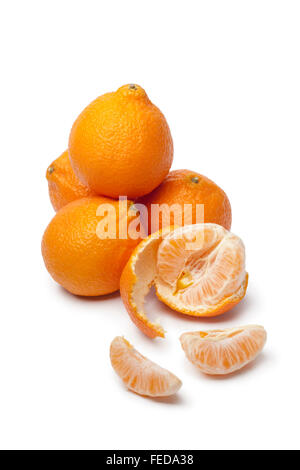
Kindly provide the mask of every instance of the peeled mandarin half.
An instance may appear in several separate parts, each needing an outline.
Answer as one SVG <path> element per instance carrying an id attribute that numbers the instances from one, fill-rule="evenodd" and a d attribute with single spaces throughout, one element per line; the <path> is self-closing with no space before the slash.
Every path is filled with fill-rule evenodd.
<path id="1" fill-rule="evenodd" d="M 147 317 L 144 306 L 145 298 L 150 289 L 151 285 L 155 285 L 157 295 L 161 301 L 180 313 L 195 316 L 214 316 L 222 314 L 241 301 L 246 292 L 248 276 L 245 270 L 245 250 L 241 239 L 217 224 L 197 224 L 176 228 L 164 229 L 149 236 L 135 248 L 121 276 L 120 287 L 122 299 L 133 322 L 149 337 L 159 336 L 164 337 L 164 330 L 160 324 L 151 322 Z"/>
<path id="2" fill-rule="evenodd" d="M 245 270 L 245 251 L 243 243 L 240 238 L 218 225 L 214 224 L 198 224 L 177 229 L 165 237 L 159 247 L 157 255 L 157 274 L 155 280 L 156 291 L 159 298 L 173 309 L 182 313 L 195 316 L 216 316 L 230 309 L 244 297 L 246 291 L 248 276 Z"/>
<path id="3" fill-rule="evenodd" d="M 123 381 L 127 388 L 140 395 L 152 397 L 161 397 L 173 395 L 180 389 L 182 383 L 175 375 L 143 356 L 123 337 L 116 337 L 112 342 L 110 348 L 110 358 L 112 366 L 117 374 Z"/>
<path id="4" fill-rule="evenodd" d="M 188 359 L 204 373 L 212 375 L 223 375 L 232 373 L 242 368 L 255 359 L 262 350 L 265 344 L 267 335 L 263 327 L 256 325 L 249 325 L 226 329 L 192 332 L 181 334 L 180 341 L 183 349 Z"/>

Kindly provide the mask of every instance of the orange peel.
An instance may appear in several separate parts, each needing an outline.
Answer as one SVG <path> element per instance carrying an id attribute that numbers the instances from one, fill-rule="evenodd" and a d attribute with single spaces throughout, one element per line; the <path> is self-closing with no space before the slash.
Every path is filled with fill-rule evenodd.
<path id="1" fill-rule="evenodd" d="M 245 251 L 243 243 L 240 238 L 218 225 L 214 224 L 197 224 L 183 227 L 168 227 L 147 237 L 135 248 L 122 273 L 120 283 L 121 296 L 125 306 L 132 320 L 143 333 L 152 338 L 159 336 L 164 338 L 165 332 L 159 322 L 153 322 L 147 317 L 144 306 L 146 296 L 153 284 L 160 300 L 173 309 L 183 314 L 200 317 L 216 316 L 225 312 L 242 300 L 246 293 L 248 278 L 245 268 Z"/>
<path id="2" fill-rule="evenodd" d="M 165 333 L 163 327 L 158 322 L 151 322 L 146 315 L 144 308 L 145 297 L 149 292 L 154 282 L 157 270 L 156 264 L 156 260 L 158 248 L 162 240 L 163 236 L 170 232 L 171 228 L 165 228 L 147 237 L 135 248 L 122 273 L 120 281 L 120 291 L 123 302 L 132 320 L 141 331 L 151 339 L 157 336 L 164 337 Z"/>

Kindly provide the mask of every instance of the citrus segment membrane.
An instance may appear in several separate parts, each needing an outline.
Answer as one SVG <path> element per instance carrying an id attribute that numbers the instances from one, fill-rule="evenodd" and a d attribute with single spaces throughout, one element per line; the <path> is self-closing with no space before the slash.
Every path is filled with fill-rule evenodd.
<path id="1" fill-rule="evenodd" d="M 247 288 L 248 276 L 245 270 L 245 252 L 243 243 L 239 238 L 217 224 L 197 224 L 178 228 L 170 227 L 149 236 L 138 245 L 132 254 L 121 276 L 120 289 L 122 299 L 133 322 L 149 337 L 164 336 L 164 330 L 158 322 L 152 322 L 148 319 L 144 307 L 145 298 L 154 283 L 157 295 L 161 301 L 180 313 L 196 316 L 216 316 L 230 309 L 244 297 Z"/>
<path id="2" fill-rule="evenodd" d="M 236 293 L 239 297 L 244 292 L 239 292 L 241 286 L 245 286 L 247 277 L 245 269 L 245 251 L 243 243 L 240 238 L 215 224 L 199 224 L 176 229 L 165 237 L 159 247 L 157 257 L 157 275 L 155 281 L 156 290 L 160 299 L 179 312 L 199 316 L 205 316 L 223 313 L 226 304 L 230 307 Z"/>
<path id="3" fill-rule="evenodd" d="M 224 329 L 183 333 L 180 337 L 180 341 L 187 358 L 203 372 L 212 375 L 220 375 L 229 374 L 242 368 L 255 359 L 265 345 L 267 335 L 263 327 L 258 325 L 249 325 L 239 327 Z"/>
<path id="4" fill-rule="evenodd" d="M 110 348 L 110 357 L 112 366 L 117 374 L 129 389 L 138 394 L 151 397 L 161 397 L 173 395 L 180 389 L 182 382 L 175 375 L 143 356 L 123 337 L 116 337 L 112 342 Z"/>

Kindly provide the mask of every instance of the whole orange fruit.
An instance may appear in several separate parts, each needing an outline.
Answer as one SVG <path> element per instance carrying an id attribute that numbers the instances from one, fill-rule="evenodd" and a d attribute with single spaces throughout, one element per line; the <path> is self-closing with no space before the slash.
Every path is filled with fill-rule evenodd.
<path id="1" fill-rule="evenodd" d="M 114 197 L 125 195 L 132 199 L 149 193 L 163 181 L 171 166 L 173 158 L 173 143 L 169 127 L 163 114 L 149 99 L 145 91 L 138 85 L 132 84 L 123 86 L 116 91 L 100 96 L 85 108 L 74 123 L 69 138 L 69 149 L 71 164 L 76 174 L 83 183 L 99 194 Z"/>
<path id="2" fill-rule="evenodd" d="M 54 209 L 57 211 L 68 203 L 80 198 L 97 195 L 93 191 L 83 184 L 76 176 L 72 168 L 69 157 L 68 150 L 66 150 L 62 155 L 52 162 L 50 166 L 47 168 L 46 177 L 48 182 L 49 196 Z"/>
<path id="3" fill-rule="evenodd" d="M 140 242 L 139 238 L 133 239 L 132 234 L 134 230 L 130 232 L 130 224 L 139 222 L 138 216 L 132 205 L 131 201 L 125 201 L 123 207 L 119 208 L 119 202 L 105 197 L 96 197 L 79 199 L 68 204 L 58 211 L 48 226 L 44 234 L 42 242 L 42 253 L 46 267 L 53 279 L 71 293 L 84 296 L 94 296 L 108 294 L 118 290 L 121 273 L 133 249 Z"/>
<path id="4" fill-rule="evenodd" d="M 206 223 L 214 223 L 222 226 L 228 230 L 230 230 L 232 218 L 231 211 L 231 206 L 228 198 L 224 191 L 212 181 L 206 177 L 193 171 L 187 170 L 175 170 L 170 172 L 163 182 L 151 193 L 137 200 L 137 203 L 145 205 L 148 211 L 148 232 L 152 233 L 168 225 L 187 225 L 196 223 L 197 205 L 204 204 L 204 220 L 197 221 Z M 168 218 L 168 212 L 171 206 L 176 204 L 182 212 L 182 217 L 175 218 L 172 209 L 169 213 L 171 222 L 167 222 Z M 190 204 L 190 213 L 186 211 L 186 218 L 183 217 L 184 211 L 184 205 Z M 161 205 L 160 209 L 157 205 Z"/>

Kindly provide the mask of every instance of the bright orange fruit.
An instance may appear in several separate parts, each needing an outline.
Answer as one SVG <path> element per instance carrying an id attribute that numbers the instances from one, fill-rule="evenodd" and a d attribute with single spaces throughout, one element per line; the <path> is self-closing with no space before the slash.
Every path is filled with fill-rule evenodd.
<path id="1" fill-rule="evenodd" d="M 167 174 L 171 166 L 173 158 L 173 144 L 171 134 L 166 119 L 159 109 L 150 101 L 145 91 L 139 85 L 131 84 L 122 86 L 115 92 L 105 94 L 97 98 L 84 109 L 75 122 L 70 133 L 69 144 L 69 150 L 72 167 L 81 181 L 97 193 L 112 197 L 126 195 L 131 199 L 147 194 L 160 184 Z"/>
<path id="2" fill-rule="evenodd" d="M 139 199 L 135 202 L 146 205 L 148 212 L 148 232 L 152 233 L 166 226 L 173 225 L 188 225 L 202 222 L 207 223 L 214 223 L 220 225 L 229 230 L 230 230 L 232 218 L 230 201 L 224 191 L 212 181 L 200 174 L 190 170 L 175 170 L 170 172 L 163 182 L 154 191 Z M 190 211 L 184 212 L 184 205 L 190 205 Z M 173 207 L 176 210 L 178 215 L 174 217 L 174 211 L 170 209 Z M 204 205 L 204 210 L 202 213 L 199 205 Z M 199 213 L 197 213 L 197 204 Z"/>
<path id="3" fill-rule="evenodd" d="M 163 337 L 165 336 L 163 327 L 157 322 L 153 322 L 148 319 L 144 307 L 145 298 L 154 282 L 157 271 L 156 260 L 158 248 L 163 236 L 166 232 L 161 231 L 146 238 L 135 248 L 122 273 L 120 283 L 120 291 L 123 302 L 131 319 L 144 334 L 152 338 L 158 336 Z"/>
<path id="4" fill-rule="evenodd" d="M 248 325 L 246 326 L 216 330 L 183 333 L 180 338 L 182 347 L 188 359 L 199 368 L 203 373 L 214 375 L 222 375 L 234 372 L 245 366 L 256 358 L 263 348 L 267 337 L 266 332 L 262 326 L 254 325 Z"/>
<path id="5" fill-rule="evenodd" d="M 164 337 L 164 330 L 160 324 L 151 322 L 147 317 L 144 307 L 145 298 L 152 284 L 155 285 L 157 296 L 162 301 L 173 309 L 181 313 L 194 316 L 214 316 L 222 314 L 241 301 L 246 292 L 248 277 L 245 268 L 245 253 L 244 246 L 240 238 L 216 224 L 197 224 L 171 229 L 167 228 L 149 236 L 136 247 L 128 261 L 121 276 L 120 287 L 121 296 L 128 312 L 134 323 L 149 337 L 159 336 Z"/>
<path id="6" fill-rule="evenodd" d="M 127 201 L 124 209 L 120 209 L 118 201 L 103 197 L 79 199 L 68 204 L 58 211 L 48 226 L 44 234 L 42 242 L 42 253 L 46 267 L 54 280 L 71 293 L 84 296 L 94 296 L 108 294 L 118 290 L 121 273 L 133 249 L 141 239 L 133 239 L 130 230 L 131 222 L 139 223 L 138 215 L 132 208 L 132 201 Z M 107 234 L 112 238 L 105 238 L 106 226 L 113 231 Z M 124 233 L 120 235 L 120 226 Z"/>
<path id="7" fill-rule="evenodd" d="M 225 312 L 241 300 L 245 293 L 247 281 L 247 275 L 245 269 L 245 251 L 243 243 L 240 238 L 216 224 L 197 224 L 183 227 L 175 230 L 165 237 L 159 247 L 157 255 L 157 275 L 155 279 L 156 290 L 159 298 L 173 309 L 185 314 L 199 316 L 215 316 Z"/>
<path id="8" fill-rule="evenodd" d="M 97 195 L 93 191 L 83 184 L 76 176 L 71 166 L 68 151 L 67 149 L 62 155 L 52 162 L 50 166 L 47 168 L 46 177 L 48 182 L 49 194 L 51 202 L 55 211 L 57 211 L 68 203 L 81 198 Z"/>
<path id="9" fill-rule="evenodd" d="M 110 348 L 110 357 L 111 363 L 115 371 L 129 389 L 138 394 L 151 397 L 161 397 L 173 395 L 180 389 L 182 382 L 173 374 L 140 354 L 127 340 L 122 337 L 116 337 L 112 342 Z"/>

